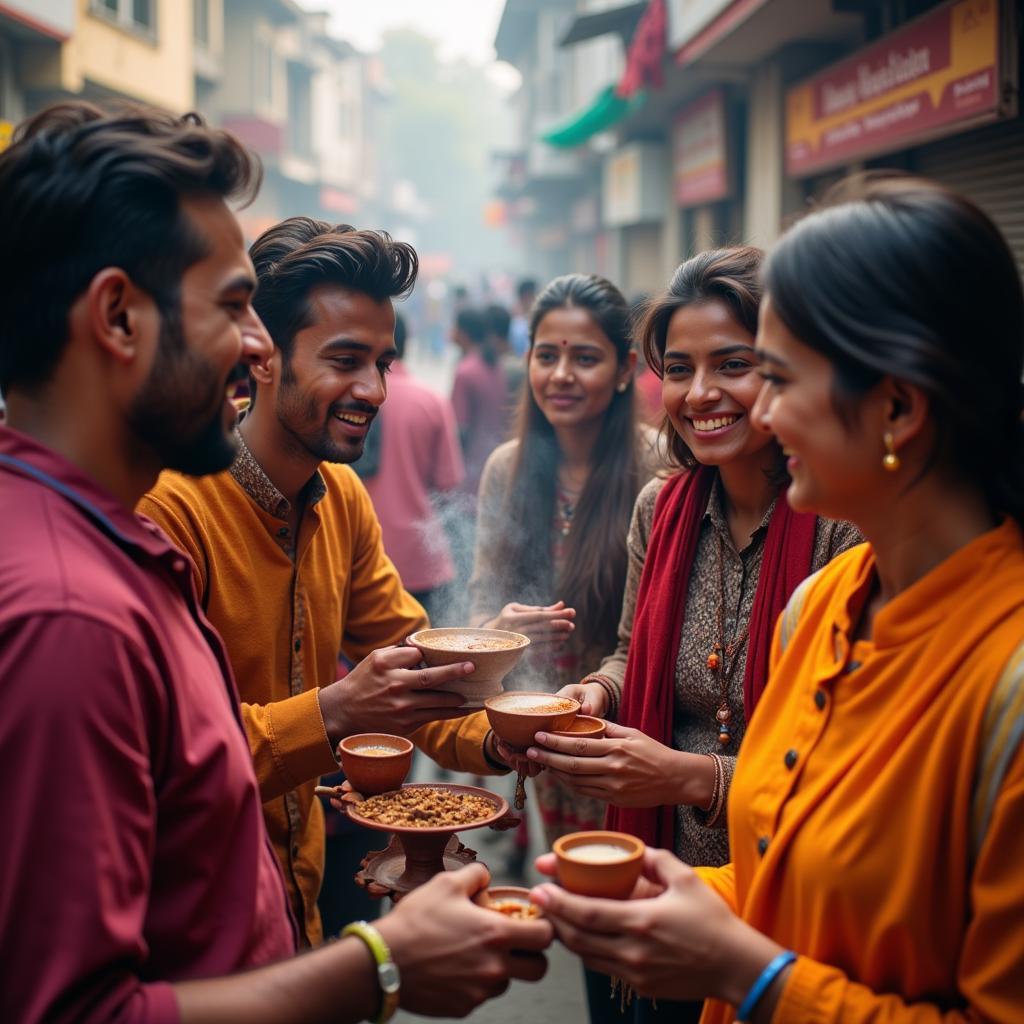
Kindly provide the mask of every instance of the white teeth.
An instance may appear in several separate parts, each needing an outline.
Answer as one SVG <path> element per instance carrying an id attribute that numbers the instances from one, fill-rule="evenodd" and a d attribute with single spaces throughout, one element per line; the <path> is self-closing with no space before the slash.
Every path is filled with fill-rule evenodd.
<path id="1" fill-rule="evenodd" d="M 695 429 L 700 432 L 707 432 L 723 428 L 734 423 L 739 419 L 738 415 L 703 420 L 693 419 L 692 421 Z"/>
<path id="2" fill-rule="evenodd" d="M 362 426 L 368 422 L 369 416 L 349 413 L 338 413 L 334 416 L 341 421 L 351 423 L 355 425 Z"/>

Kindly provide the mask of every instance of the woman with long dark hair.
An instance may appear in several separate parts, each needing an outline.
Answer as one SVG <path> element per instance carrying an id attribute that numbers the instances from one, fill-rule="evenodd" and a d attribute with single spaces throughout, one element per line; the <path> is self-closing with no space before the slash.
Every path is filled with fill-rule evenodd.
<path id="1" fill-rule="evenodd" d="M 531 752 L 532 760 L 581 795 L 609 801 L 608 827 L 638 835 L 649 845 L 671 849 L 690 864 L 719 865 L 728 861 L 726 810 L 736 756 L 748 721 L 764 687 L 773 626 L 790 593 L 805 577 L 861 538 L 852 526 L 792 511 L 780 495 L 787 478 L 782 450 L 750 416 L 761 386 L 754 344 L 760 302 L 762 251 L 741 246 L 705 252 L 686 261 L 676 271 L 666 293 L 651 302 L 639 327 L 647 362 L 662 381 L 666 439 L 677 473 L 649 483 L 639 495 L 629 534 L 629 572 L 617 650 L 582 684 L 562 691 L 583 699 L 594 713 L 617 719 L 604 740 L 589 744 L 587 758 L 554 739 Z M 700 1006 L 661 1006 L 658 1018 L 695 1019 Z M 650 1004 L 640 1004 L 640 1019 L 652 1016 Z M 600 1004 L 592 991 L 592 1014 L 596 1019 Z"/>
<path id="2" fill-rule="evenodd" d="M 636 360 L 629 328 L 629 308 L 619 290 L 597 275 L 570 274 L 553 280 L 538 297 L 531 313 L 526 389 L 522 398 L 515 438 L 497 449 L 488 460 L 481 481 L 475 567 L 470 584 L 471 622 L 529 634 L 534 645 L 510 685 L 553 692 L 614 649 L 627 563 L 625 539 L 631 508 L 641 485 L 651 475 L 652 439 L 636 425 L 632 376 Z M 550 777 L 537 782 L 548 840 L 571 830 L 600 824 L 605 810 L 600 802 L 577 797 Z"/>
<path id="3" fill-rule="evenodd" d="M 785 448 L 793 508 L 854 521 L 869 540 L 827 566 L 794 593 L 778 627 L 771 658 L 771 678 L 741 754 L 728 806 L 732 864 L 697 874 L 664 852 L 648 853 L 636 900 L 606 908 L 546 887 L 538 896 L 566 944 L 648 995 L 708 999 L 703 1021 L 990 1022 L 1019 1022 L 1024 1001 L 1024 431 L 1022 416 L 1024 297 L 1015 261 L 997 228 L 971 201 L 934 183 L 901 177 L 867 181 L 791 229 L 771 255 L 758 343 L 766 384 L 754 414 Z"/>

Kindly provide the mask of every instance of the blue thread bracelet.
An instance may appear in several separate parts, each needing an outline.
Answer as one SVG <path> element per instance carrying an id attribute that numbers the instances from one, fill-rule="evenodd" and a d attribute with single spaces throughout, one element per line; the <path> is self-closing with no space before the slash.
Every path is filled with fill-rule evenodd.
<path id="1" fill-rule="evenodd" d="M 740 1024 L 748 1022 L 758 1002 L 779 974 L 789 965 L 797 959 L 797 954 L 787 950 L 774 957 L 763 970 L 754 983 L 737 1011 L 736 1021 Z"/>

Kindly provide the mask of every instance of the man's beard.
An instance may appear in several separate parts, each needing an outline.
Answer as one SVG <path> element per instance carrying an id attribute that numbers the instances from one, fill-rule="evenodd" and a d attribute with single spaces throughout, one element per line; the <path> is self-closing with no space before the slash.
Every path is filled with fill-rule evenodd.
<path id="1" fill-rule="evenodd" d="M 363 453 L 365 437 L 361 440 L 351 439 L 346 443 L 338 443 L 330 434 L 330 420 L 337 410 L 333 407 L 328 408 L 326 421 L 321 421 L 318 403 L 315 399 L 304 396 L 300 390 L 290 366 L 286 363 L 282 373 L 282 378 L 277 400 L 276 413 L 282 427 L 298 446 L 304 449 L 318 462 L 348 464 L 357 461 Z M 365 407 L 355 411 L 364 412 L 372 417 L 376 411 L 373 407 Z"/>
<path id="2" fill-rule="evenodd" d="M 187 349 L 178 310 L 162 311 L 162 324 L 156 357 L 147 380 L 133 402 L 129 414 L 129 420 L 137 439 L 156 454 L 162 467 L 195 476 L 206 475 L 224 470 L 233 462 L 237 449 L 233 435 L 225 430 L 223 419 L 227 380 L 217 375 L 208 361 Z M 233 370 L 231 377 L 245 370 Z"/>

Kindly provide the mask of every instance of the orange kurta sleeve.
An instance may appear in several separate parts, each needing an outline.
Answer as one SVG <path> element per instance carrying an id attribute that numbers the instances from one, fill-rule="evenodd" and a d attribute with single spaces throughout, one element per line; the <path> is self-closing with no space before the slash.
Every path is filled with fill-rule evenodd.
<path id="1" fill-rule="evenodd" d="M 491 767 L 483 756 L 483 743 L 489 727 L 485 712 L 479 711 L 462 718 L 429 723 L 412 734 L 411 738 L 417 746 L 443 768 L 481 775 L 505 774 Z"/>

